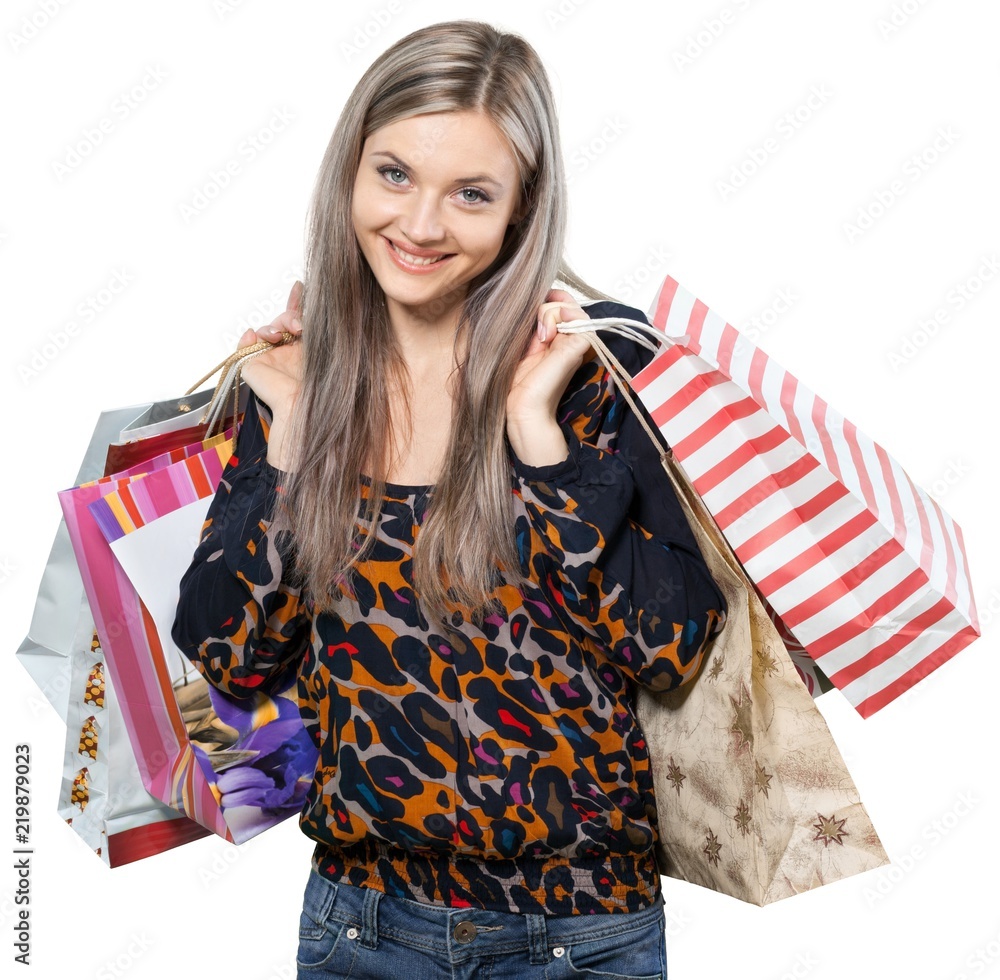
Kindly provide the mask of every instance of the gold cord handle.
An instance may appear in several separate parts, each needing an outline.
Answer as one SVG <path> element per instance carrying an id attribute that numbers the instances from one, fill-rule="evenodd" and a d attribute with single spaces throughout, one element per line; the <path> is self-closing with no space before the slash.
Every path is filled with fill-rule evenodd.
<path id="1" fill-rule="evenodd" d="M 207 424 L 206 437 L 212 436 L 216 425 L 221 425 L 226 416 L 224 407 L 231 398 L 233 419 L 238 414 L 242 367 L 248 360 L 275 347 L 296 339 L 294 334 L 283 332 L 280 340 L 276 343 L 261 341 L 236 350 L 189 388 L 185 394 L 191 394 L 215 374 L 221 374 L 201 420 L 201 424 Z"/>

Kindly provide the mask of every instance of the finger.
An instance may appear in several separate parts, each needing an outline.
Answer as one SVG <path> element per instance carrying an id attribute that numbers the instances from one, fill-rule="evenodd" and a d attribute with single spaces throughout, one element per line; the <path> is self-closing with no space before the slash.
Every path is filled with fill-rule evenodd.
<path id="1" fill-rule="evenodd" d="M 287 310 L 276 319 L 273 325 L 277 324 L 279 328 L 279 332 L 283 330 L 290 333 L 297 335 L 301 334 L 302 328 L 302 324 L 299 310 Z"/>
<path id="2" fill-rule="evenodd" d="M 567 291 L 559 289 L 550 289 L 546 297 L 546 301 L 558 301 L 562 302 L 567 301 L 575 302 L 572 295 Z"/>
<path id="3" fill-rule="evenodd" d="M 304 284 L 300 281 L 296 280 L 292 286 L 286 306 L 286 310 L 301 314 L 302 306 L 302 298 L 304 290 Z"/>
<path id="4" fill-rule="evenodd" d="M 248 329 L 240 338 L 237 344 L 237 350 L 252 345 L 258 341 L 258 337 L 256 333 L 253 329 Z"/>
<path id="5" fill-rule="evenodd" d="M 549 340 L 555 333 L 555 325 L 558 321 L 556 318 L 557 312 L 561 307 L 561 301 L 543 303 L 539 308 L 538 319 L 538 329 L 539 335 L 543 341 Z"/>
<path id="6" fill-rule="evenodd" d="M 547 346 L 546 342 L 542 339 L 537 329 L 532 335 L 528 348 L 523 359 L 529 358 L 536 354 L 544 352 Z"/>
<path id="7" fill-rule="evenodd" d="M 557 333 L 557 325 L 561 322 L 568 322 L 573 320 L 586 318 L 586 314 L 574 302 L 568 303 L 557 303 L 543 312 L 539 319 L 541 326 L 541 333 L 543 340 L 547 341 L 555 337 Z"/>
<path id="8" fill-rule="evenodd" d="M 281 339 L 281 335 L 286 331 L 296 336 L 301 335 L 301 320 L 291 311 L 285 311 L 277 316 L 272 323 L 260 329 L 257 334 L 263 339 L 273 343 Z"/>

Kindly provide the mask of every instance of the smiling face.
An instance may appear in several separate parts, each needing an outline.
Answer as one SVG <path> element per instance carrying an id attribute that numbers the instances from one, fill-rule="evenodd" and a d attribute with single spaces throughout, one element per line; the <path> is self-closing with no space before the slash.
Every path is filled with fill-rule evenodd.
<path id="1" fill-rule="evenodd" d="M 353 191 L 352 220 L 360 248 L 384 292 L 392 324 L 416 320 L 434 324 L 449 321 L 466 294 L 469 281 L 490 266 L 498 254 L 519 202 L 519 176 L 515 159 L 502 135 L 483 113 L 466 110 L 418 115 L 394 122 L 374 132 L 364 143 Z"/>

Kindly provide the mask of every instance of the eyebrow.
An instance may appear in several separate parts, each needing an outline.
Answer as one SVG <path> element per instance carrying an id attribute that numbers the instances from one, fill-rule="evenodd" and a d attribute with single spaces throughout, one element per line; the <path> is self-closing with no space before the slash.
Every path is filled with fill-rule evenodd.
<path id="1" fill-rule="evenodd" d="M 503 184 L 487 174 L 482 174 L 478 175 L 458 178 L 452 183 L 456 184 L 477 183 L 489 183 L 499 188 L 503 189 Z M 415 172 L 412 167 L 396 155 L 385 151 L 377 151 L 370 154 L 370 156 L 377 157 L 383 157 L 391 160 L 407 171 Z"/>

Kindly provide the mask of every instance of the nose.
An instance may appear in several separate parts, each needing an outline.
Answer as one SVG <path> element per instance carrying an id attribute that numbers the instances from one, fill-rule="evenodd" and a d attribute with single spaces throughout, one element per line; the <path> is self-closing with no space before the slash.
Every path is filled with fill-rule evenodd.
<path id="1" fill-rule="evenodd" d="M 400 216 L 399 227 L 413 244 L 420 245 L 425 243 L 441 241 L 444 236 L 444 228 L 438 199 L 432 193 L 417 193 L 409 196 L 406 208 Z"/>

